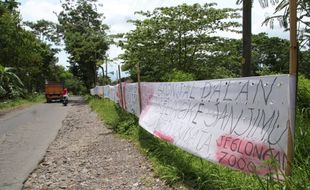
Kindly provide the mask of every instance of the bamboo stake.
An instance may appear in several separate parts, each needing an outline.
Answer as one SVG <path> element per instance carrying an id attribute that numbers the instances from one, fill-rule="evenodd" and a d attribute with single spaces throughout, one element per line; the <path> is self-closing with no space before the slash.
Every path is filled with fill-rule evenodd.
<path id="1" fill-rule="evenodd" d="M 105 69 L 106 73 L 106 82 L 108 86 L 108 68 L 107 70 L 108 66 L 107 68 L 108 64 L 108 58 L 106 56 L 106 71 Z"/>
<path id="2" fill-rule="evenodd" d="M 141 90 L 140 75 L 140 65 L 138 61 L 137 68 L 137 73 L 138 87 L 138 96 L 139 100 L 138 98 L 139 104 L 139 111 L 140 113 L 138 114 L 141 114 L 142 110 L 142 103 L 141 94 Z"/>
<path id="3" fill-rule="evenodd" d="M 290 63 L 289 74 L 297 76 L 297 3 L 296 1 L 298 0 L 290 0 L 289 4 L 290 18 Z"/>
<path id="4" fill-rule="evenodd" d="M 297 1 L 295 0 L 290 0 L 289 3 L 289 8 L 290 30 L 290 63 L 289 72 L 290 76 L 294 78 L 295 80 L 295 84 L 293 84 L 292 88 L 292 92 L 295 96 L 295 98 L 292 102 L 292 107 L 291 112 L 292 118 L 290 118 L 290 121 L 288 131 L 288 137 L 287 158 L 287 167 L 285 173 L 287 176 L 291 176 L 294 148 L 294 144 L 292 127 L 295 126 L 296 101 L 297 83 Z"/>
<path id="5" fill-rule="evenodd" d="M 120 65 L 118 65 L 118 71 L 119 77 L 120 91 L 120 102 L 122 109 L 124 109 L 123 104 L 123 91 L 122 87 L 121 76 Z"/>

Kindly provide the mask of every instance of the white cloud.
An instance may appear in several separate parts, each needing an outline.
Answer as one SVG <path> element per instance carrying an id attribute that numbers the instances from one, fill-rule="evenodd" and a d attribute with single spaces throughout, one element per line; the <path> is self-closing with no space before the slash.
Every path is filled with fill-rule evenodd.
<path id="1" fill-rule="evenodd" d="M 57 18 L 54 12 L 59 13 L 61 10 L 61 5 L 59 2 L 36 0 L 25 0 L 27 1 L 22 1 L 21 4 L 20 9 L 23 19 L 29 21 L 34 21 L 42 19 L 49 20 L 55 22 L 57 22 Z"/>

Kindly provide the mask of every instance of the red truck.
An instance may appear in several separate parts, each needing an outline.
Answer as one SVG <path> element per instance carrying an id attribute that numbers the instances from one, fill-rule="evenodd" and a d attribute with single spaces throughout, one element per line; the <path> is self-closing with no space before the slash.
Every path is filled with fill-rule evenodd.
<path id="1" fill-rule="evenodd" d="M 46 102 L 48 103 L 52 101 L 53 100 L 59 100 L 59 101 L 63 99 L 63 93 L 64 87 L 63 83 L 58 83 L 50 81 L 46 81 L 45 84 L 45 92 Z"/>

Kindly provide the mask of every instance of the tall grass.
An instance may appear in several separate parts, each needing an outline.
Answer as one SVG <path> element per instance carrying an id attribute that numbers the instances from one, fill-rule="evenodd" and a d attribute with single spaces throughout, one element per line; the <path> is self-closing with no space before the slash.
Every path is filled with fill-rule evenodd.
<path id="1" fill-rule="evenodd" d="M 43 102 L 45 99 L 44 95 L 29 95 L 28 97 L 24 98 L 19 98 L 7 100 L 0 101 L 0 111 L 4 111 L 14 109 L 20 106 L 27 105 L 34 103 Z"/>
<path id="2" fill-rule="evenodd" d="M 155 173 L 161 178 L 165 180 L 174 187 L 178 187 L 180 183 L 186 186 L 196 189 L 242 189 L 246 190 L 251 189 L 294 189 L 299 190 L 310 189 L 310 118 L 303 108 L 298 109 L 296 120 L 297 125 L 295 132 L 295 155 L 292 167 L 292 176 L 286 177 L 284 181 L 280 181 L 270 177 L 263 178 L 253 175 L 249 175 L 209 162 L 184 151 L 172 145 L 153 137 L 141 127 L 139 127 L 138 120 L 135 116 L 120 109 L 116 104 L 109 100 L 92 97 L 88 97 L 87 100 L 92 109 L 96 111 L 105 123 L 111 127 L 115 132 L 125 138 L 132 140 L 140 149 L 152 162 Z M 308 95 L 303 92 L 310 92 L 307 86 L 299 96 L 301 99 L 310 97 L 302 97 Z"/>

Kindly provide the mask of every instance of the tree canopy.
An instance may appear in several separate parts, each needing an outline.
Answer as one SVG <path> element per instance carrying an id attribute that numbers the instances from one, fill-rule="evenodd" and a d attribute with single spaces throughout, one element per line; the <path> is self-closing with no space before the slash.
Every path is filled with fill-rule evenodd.
<path id="1" fill-rule="evenodd" d="M 96 85 L 97 77 L 97 72 L 98 68 L 97 64 L 99 60 L 104 60 L 106 52 L 108 49 L 108 40 L 106 32 L 108 26 L 103 23 L 103 15 L 97 12 L 96 4 L 96 0 L 79 0 L 73 1 L 69 0 L 65 0 L 62 5 L 63 10 L 59 13 L 58 18 L 60 25 L 60 32 L 62 33 L 63 39 L 65 43 L 65 49 L 70 55 L 69 59 L 71 66 L 75 68 L 75 75 L 81 77 L 87 87 L 90 88 Z"/>
<path id="2" fill-rule="evenodd" d="M 242 45 L 241 40 L 221 37 L 222 32 L 240 33 L 240 10 L 227 8 L 220 9 L 213 3 L 203 5 L 197 4 L 190 5 L 184 4 L 172 7 L 161 7 L 151 11 L 141 11 L 136 13 L 140 19 L 128 21 L 135 25 L 135 29 L 123 35 L 114 35 L 122 39 L 118 45 L 123 48 L 124 52 L 119 58 L 124 62 L 123 69 L 128 70 L 132 79 L 136 80 L 136 66 L 139 62 L 141 69 L 141 77 L 143 81 L 177 81 L 235 77 L 240 76 Z M 22 22 L 18 9 L 19 3 L 14 0 L 0 0 L 0 63 L 2 70 L 2 76 L 9 74 L 16 75 L 24 85 L 21 91 L 25 92 L 43 91 L 45 80 L 71 80 L 72 85 L 74 80 L 79 85 L 83 82 L 88 89 L 97 84 L 104 84 L 107 80 L 98 71 L 106 58 L 106 54 L 111 40 L 107 34 L 108 26 L 103 23 L 105 17 L 97 11 L 97 0 L 64 0 L 62 4 L 62 10 L 58 15 L 59 25 L 50 21 L 40 20 L 33 22 Z M 274 37 L 270 37 L 265 33 L 252 36 L 252 74 L 259 75 L 288 72 L 288 55 L 289 41 Z M 310 58 L 309 48 L 306 42 L 309 38 L 308 32 L 309 23 L 306 18 L 309 14 L 308 2 L 304 0 L 298 0 L 300 30 L 300 43 L 304 46 L 299 51 L 300 72 L 310 78 L 310 71 L 308 65 Z M 288 1 L 260 0 L 262 7 L 268 6 L 268 3 L 277 4 L 275 15 L 267 19 L 270 25 L 273 19 L 281 18 L 286 28 Z M 58 51 L 52 43 L 60 44 L 60 40 L 64 40 L 65 50 L 69 53 L 70 71 L 56 65 L 58 60 L 55 55 Z M 280 10 L 284 10 L 284 15 L 278 15 Z M 17 80 L 14 76 L 10 81 Z"/>
<path id="3" fill-rule="evenodd" d="M 194 79 L 200 79 L 224 77 L 230 77 L 239 75 L 239 62 L 238 51 L 235 40 L 216 36 L 217 32 L 224 31 L 237 32 L 240 25 L 236 20 L 240 17 L 238 10 L 229 8 L 221 9 L 215 8 L 215 4 L 207 4 L 201 5 L 197 4 L 191 5 L 184 4 L 174 7 L 164 7 L 155 9 L 153 12 L 138 12 L 137 14 L 146 17 L 144 20 L 133 20 L 131 21 L 137 28 L 124 36 L 126 40 L 120 43 L 125 52 L 121 57 L 125 63 L 122 69 L 128 69 L 134 79 L 136 76 L 135 66 L 139 61 L 141 68 L 141 76 L 143 80 L 150 81 L 165 81 L 172 77 L 170 71 L 174 69 L 176 73 L 188 73 L 192 74 Z"/>
<path id="4" fill-rule="evenodd" d="M 253 70 L 254 74 L 259 75 L 273 74 L 280 73 L 288 73 L 289 65 L 289 40 L 283 39 L 276 37 L 268 37 L 266 33 L 261 33 L 253 36 L 252 47 L 252 61 L 254 66 Z"/>
<path id="5" fill-rule="evenodd" d="M 24 85 L 24 93 L 30 93 L 36 91 L 42 91 L 44 86 L 45 79 L 54 78 L 54 72 L 57 59 L 54 55 L 58 52 L 50 45 L 42 41 L 30 31 L 26 30 L 21 20 L 18 10 L 19 3 L 13 0 L 7 0 L 3 1 L 1 0 L 0 4 L 0 66 L 6 68 L 12 68 L 10 72 L 14 73 L 21 80 Z M 21 93 L 13 93 L 16 94 L 23 94 Z"/>

